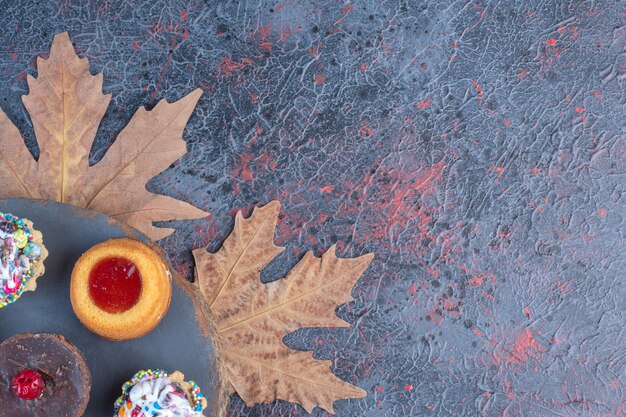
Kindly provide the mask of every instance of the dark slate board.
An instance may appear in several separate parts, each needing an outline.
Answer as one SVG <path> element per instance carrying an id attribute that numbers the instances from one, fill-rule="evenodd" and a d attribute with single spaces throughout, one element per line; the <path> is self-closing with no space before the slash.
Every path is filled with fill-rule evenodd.
<path id="1" fill-rule="evenodd" d="M 0 310 L 0 341 L 21 332 L 49 332 L 62 334 L 78 347 L 85 356 L 92 373 L 92 384 L 91 397 L 85 417 L 97 417 L 112 416 L 114 400 L 119 396 L 121 385 L 139 369 L 157 368 L 169 370 L 181 370 L 187 378 L 195 380 L 203 390 L 209 402 L 208 410 L 217 409 L 219 378 L 212 369 L 216 369 L 216 357 L 213 342 L 207 337 L 203 336 L 196 318 L 193 302 L 178 284 L 174 284 L 170 309 L 160 324 L 148 335 L 140 339 L 121 342 L 111 342 L 103 339 L 87 330 L 78 320 L 72 310 L 69 297 L 70 276 L 74 263 L 82 253 L 95 244 L 108 239 L 129 236 L 148 242 L 148 238 L 102 214 L 59 203 L 34 200 L 11 199 L 0 201 L 0 210 L 33 220 L 36 229 L 42 231 L 44 242 L 50 254 L 45 262 L 46 272 L 38 281 L 38 289 L 34 292 L 26 292 L 17 302 Z"/>

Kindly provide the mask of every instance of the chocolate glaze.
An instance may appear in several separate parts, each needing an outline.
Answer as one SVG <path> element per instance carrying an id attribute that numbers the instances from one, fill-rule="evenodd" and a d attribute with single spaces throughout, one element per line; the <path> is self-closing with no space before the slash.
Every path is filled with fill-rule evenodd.
<path id="1" fill-rule="evenodd" d="M 26 333 L 13 336 L 0 344 L 0 415 L 15 417 L 78 417 L 83 414 L 88 403 L 91 384 L 91 375 L 85 359 L 75 346 L 74 346 L 61 335 L 40 333 L 41 334 Z M 40 398 L 30 401 L 23 400 L 15 396 L 10 387 L 11 378 L 23 369 L 32 369 L 38 371 L 43 377 L 45 384 L 44 390 Z"/>

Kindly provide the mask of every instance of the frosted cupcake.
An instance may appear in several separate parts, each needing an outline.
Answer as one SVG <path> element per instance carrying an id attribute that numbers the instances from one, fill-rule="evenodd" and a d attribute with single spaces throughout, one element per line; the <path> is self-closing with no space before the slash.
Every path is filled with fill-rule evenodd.
<path id="1" fill-rule="evenodd" d="M 143 370 L 136 373 L 131 380 L 126 382 L 122 387 L 122 394 L 117 400 L 114 406 L 114 417 L 204 417 L 203 411 L 207 406 L 207 402 L 194 381 L 185 381 L 182 372 L 176 371 L 171 374 L 161 370 Z"/>
<path id="2" fill-rule="evenodd" d="M 48 252 L 43 244 L 42 234 L 33 228 L 33 223 L 29 220 L 0 212 L 0 309 L 16 301 L 24 291 L 34 291 L 37 285 L 36 281 L 44 272 L 43 260 L 48 256 Z"/>

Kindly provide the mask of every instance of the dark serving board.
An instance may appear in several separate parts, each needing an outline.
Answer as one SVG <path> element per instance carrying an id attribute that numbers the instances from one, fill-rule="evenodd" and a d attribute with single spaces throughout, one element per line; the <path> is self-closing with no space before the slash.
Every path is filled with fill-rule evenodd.
<path id="1" fill-rule="evenodd" d="M 111 238 L 132 237 L 149 242 L 147 237 L 107 216 L 91 211 L 64 204 L 38 200 L 10 199 L 0 201 L 0 211 L 32 220 L 36 229 L 40 230 L 49 255 L 45 262 L 46 273 L 37 280 L 38 286 L 36 292 L 25 292 L 18 301 L 0 310 L 0 341 L 18 333 L 27 332 L 48 332 L 61 334 L 78 347 L 85 357 L 91 370 L 92 380 L 91 396 L 85 417 L 107 417 L 113 415 L 113 403 L 120 393 L 122 384 L 138 370 L 159 368 L 171 371 L 181 370 L 187 378 L 195 380 L 202 389 L 209 403 L 206 416 L 218 415 L 221 408 L 220 382 L 214 345 L 207 331 L 207 324 L 202 322 L 202 307 L 196 297 L 192 297 L 187 284 L 180 279 L 174 279 L 171 307 L 162 321 L 152 332 L 140 339 L 120 342 L 107 341 L 92 333 L 79 322 L 72 310 L 69 297 L 70 275 L 74 264 L 81 254 L 95 244 Z"/>

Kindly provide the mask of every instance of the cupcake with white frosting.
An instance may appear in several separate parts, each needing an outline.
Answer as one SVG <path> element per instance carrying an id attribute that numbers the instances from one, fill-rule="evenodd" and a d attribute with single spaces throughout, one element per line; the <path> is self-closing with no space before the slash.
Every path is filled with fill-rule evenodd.
<path id="1" fill-rule="evenodd" d="M 126 382 L 122 387 L 122 394 L 117 400 L 114 406 L 114 417 L 204 417 L 203 410 L 207 407 L 207 402 L 194 381 L 185 381 L 184 376 L 181 372 L 177 371 L 170 374 L 162 370 L 143 370 L 136 373 L 131 380 Z"/>
<path id="2" fill-rule="evenodd" d="M 48 254 L 48 252 L 43 244 L 43 238 L 41 233 L 33 228 L 33 224 L 29 219 L 20 218 L 8 213 L 0 213 L 0 309 L 16 301 L 26 291 L 34 291 L 37 285 L 36 281 L 45 271 L 43 263 Z"/>

